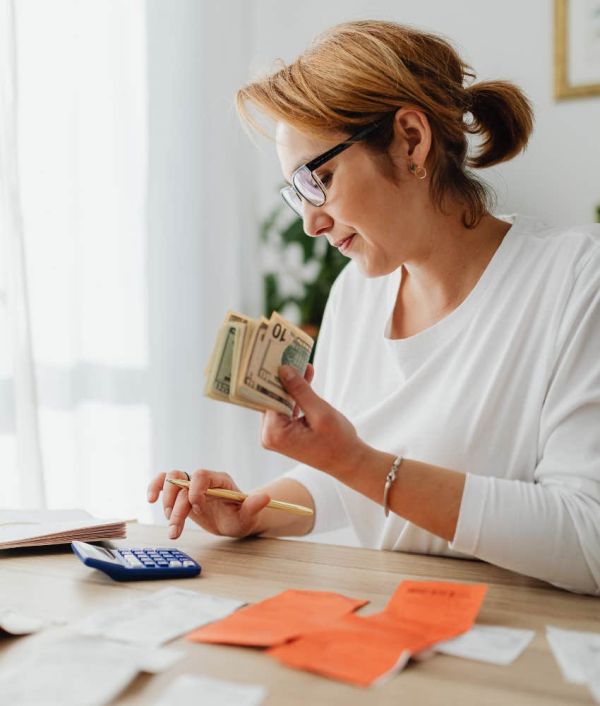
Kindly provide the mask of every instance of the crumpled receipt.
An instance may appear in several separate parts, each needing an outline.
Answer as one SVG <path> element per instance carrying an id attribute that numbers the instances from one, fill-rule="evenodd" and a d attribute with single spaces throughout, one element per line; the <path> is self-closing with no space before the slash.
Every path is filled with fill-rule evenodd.
<path id="1" fill-rule="evenodd" d="M 80 634 L 101 636 L 133 644 L 160 645 L 200 626 L 225 617 L 243 605 L 243 601 L 171 587 L 163 589 L 135 600 L 126 602 L 119 606 L 95 612 L 71 626 Z"/>
<path id="2" fill-rule="evenodd" d="M 498 626 L 476 625 L 469 630 L 456 638 L 436 644 L 432 650 L 449 655 L 505 666 L 511 664 L 524 650 L 529 644 L 535 635 L 535 631 Z"/>
<path id="3" fill-rule="evenodd" d="M 65 622 L 64 620 L 43 618 L 41 617 L 22 612 L 21 610 L 8 608 L 0 608 L 0 635 L 3 632 L 13 635 L 25 635 L 37 632 L 49 627 L 58 625 Z"/>
<path id="4" fill-rule="evenodd" d="M 547 625 L 546 632 L 546 637 L 565 680 L 577 684 L 586 684 L 596 702 L 600 705 L 600 633 L 582 631 L 566 630 Z"/>
<path id="5" fill-rule="evenodd" d="M 213 706 L 258 706 L 264 699 L 267 693 L 266 688 L 260 685 L 226 681 L 209 677 L 185 674 L 178 676 L 175 680 L 166 690 L 153 706 L 180 706 L 184 704 L 201 703 Z"/>
<path id="6" fill-rule="evenodd" d="M 155 673 L 166 670 L 185 655 L 185 651 L 168 648 L 154 648 L 134 646 L 102 638 L 79 635 L 65 631 L 46 631 L 42 639 L 28 638 L 27 643 L 16 659 L 0 671 L 0 692 L 3 702 L 15 706 L 102 706 L 116 697 L 141 671 Z"/>

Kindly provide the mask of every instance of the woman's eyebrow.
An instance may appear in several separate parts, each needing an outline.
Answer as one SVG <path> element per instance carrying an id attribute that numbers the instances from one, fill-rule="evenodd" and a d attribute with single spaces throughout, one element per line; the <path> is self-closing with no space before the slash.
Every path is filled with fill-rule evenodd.
<path id="1" fill-rule="evenodd" d="M 299 167 L 300 167 L 305 165 L 313 160 L 314 160 L 317 155 L 313 155 L 313 156 L 304 157 L 298 162 L 296 164 L 293 168 L 291 172 L 292 175 Z M 288 179 L 284 177 L 286 182 L 289 184 L 291 183 Z"/>
<path id="2" fill-rule="evenodd" d="M 306 164 L 310 161 L 310 158 L 302 158 L 302 160 L 300 161 L 292 168 L 291 173 L 292 174 L 300 167 Z M 286 177 L 284 175 L 284 179 L 287 184 L 291 185 L 291 181 Z"/>
<path id="3" fill-rule="evenodd" d="M 292 174 L 300 167 L 306 164 L 312 160 L 314 158 L 310 157 L 303 157 L 300 161 L 296 163 L 292 170 Z"/>

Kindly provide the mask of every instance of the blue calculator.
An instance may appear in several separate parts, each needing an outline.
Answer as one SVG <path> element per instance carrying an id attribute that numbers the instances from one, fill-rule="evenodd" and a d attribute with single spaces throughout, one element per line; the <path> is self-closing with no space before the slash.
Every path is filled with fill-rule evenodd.
<path id="1" fill-rule="evenodd" d="M 117 581 L 186 578 L 197 576 L 201 570 L 201 566 L 186 554 L 174 548 L 141 548 L 109 549 L 74 540 L 71 544 L 73 551 L 85 565 L 102 571 Z"/>

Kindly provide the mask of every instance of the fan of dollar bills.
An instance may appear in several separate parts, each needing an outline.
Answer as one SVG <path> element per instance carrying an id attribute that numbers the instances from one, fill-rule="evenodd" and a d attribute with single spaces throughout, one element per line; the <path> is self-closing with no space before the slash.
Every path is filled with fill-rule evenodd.
<path id="1" fill-rule="evenodd" d="M 280 365 L 289 365 L 297 369 L 300 374 L 304 375 L 315 341 L 299 328 L 274 311 L 268 320 L 264 317 L 255 319 L 229 311 L 218 333 L 215 345 L 205 371 L 205 395 L 213 399 L 224 401 L 261 411 L 269 409 L 291 416 L 294 408 L 294 400 L 283 388 L 278 375 Z"/>

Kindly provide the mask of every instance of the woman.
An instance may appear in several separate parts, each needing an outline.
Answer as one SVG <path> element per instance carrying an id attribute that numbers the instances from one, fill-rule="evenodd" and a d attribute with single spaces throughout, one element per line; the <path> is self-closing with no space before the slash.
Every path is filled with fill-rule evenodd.
<path id="1" fill-rule="evenodd" d="M 487 189 L 465 167 L 482 168 L 510 159 L 525 147 L 532 128 L 532 109 L 520 89 L 506 82 L 464 83 L 475 77 L 445 40 L 389 22 L 359 20 L 329 29 L 297 61 L 242 89 L 237 96 L 241 115 L 252 124 L 248 103 L 275 120 L 278 156 L 288 185 L 281 194 L 302 219 L 308 237 L 324 237 L 351 260 L 331 290 L 316 353 L 314 386 L 284 366 L 279 375 L 304 415 L 291 419 L 267 411 L 262 424 L 262 445 L 297 460 L 301 464 L 238 505 L 203 496 L 207 486 L 237 489 L 230 475 L 203 470 L 194 472 L 189 493 L 166 483 L 164 473 L 154 478 L 148 494 L 153 503 L 161 491 L 172 539 L 180 535 L 187 514 L 211 533 L 240 537 L 253 534 L 302 535 L 352 524 L 363 546 L 462 557 L 476 557 L 576 592 L 600 594 L 600 227 L 552 228 L 524 217 L 498 218 L 490 214 Z M 315 520 L 264 508 L 270 497 L 314 507 Z M 482 136 L 477 155 L 467 158 L 467 134 Z"/>

